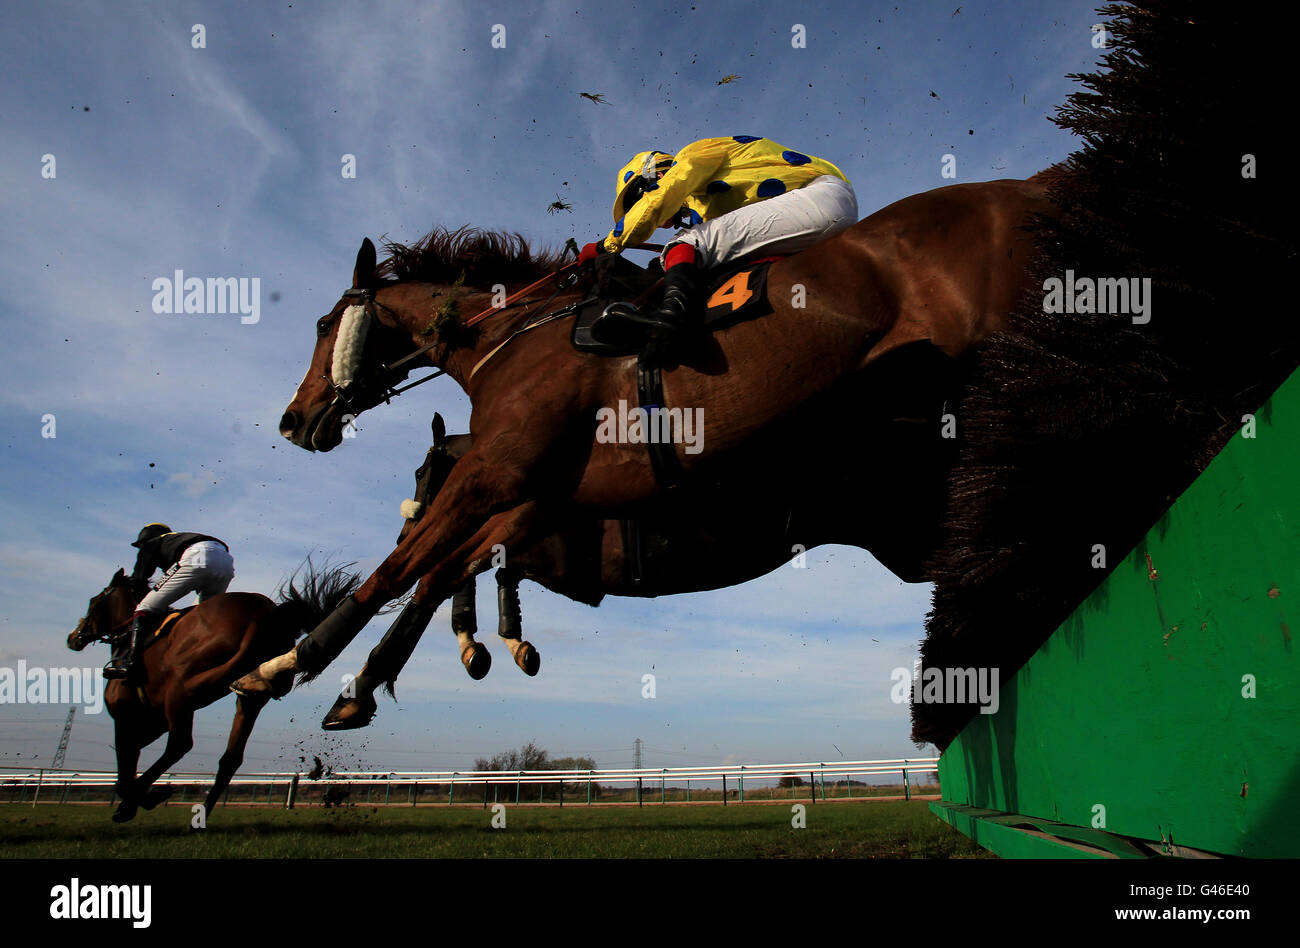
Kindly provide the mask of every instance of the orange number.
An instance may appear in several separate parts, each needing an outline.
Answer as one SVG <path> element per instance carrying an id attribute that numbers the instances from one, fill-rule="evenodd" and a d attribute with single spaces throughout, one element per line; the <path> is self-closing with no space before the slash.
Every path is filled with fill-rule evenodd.
<path id="1" fill-rule="evenodd" d="M 708 309 L 730 304 L 732 313 L 738 310 L 752 298 L 753 292 L 749 287 L 749 279 L 750 271 L 746 270 L 737 274 L 720 287 L 710 298 L 708 302 Z"/>

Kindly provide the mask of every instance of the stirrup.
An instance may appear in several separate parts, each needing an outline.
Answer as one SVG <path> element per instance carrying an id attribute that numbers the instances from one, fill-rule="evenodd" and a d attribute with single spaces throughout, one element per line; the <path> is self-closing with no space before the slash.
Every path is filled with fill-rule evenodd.
<path id="1" fill-rule="evenodd" d="M 102 677 L 107 680 L 116 680 L 125 679 L 130 672 L 131 642 L 131 632 L 127 631 L 124 637 L 120 636 L 112 642 L 113 646 L 110 660 L 102 669 Z"/>
<path id="2" fill-rule="evenodd" d="M 642 312 L 628 302 L 618 302 L 608 305 L 601 316 L 591 324 L 591 334 L 596 341 L 611 345 L 641 345 L 652 342 L 665 342 L 683 335 L 689 320 L 683 308 L 663 306 L 650 313 Z"/>
<path id="3" fill-rule="evenodd" d="M 642 345 L 650 339 L 657 324 L 628 302 L 617 302 L 609 305 L 591 325 L 590 330 L 592 338 L 596 341 L 605 345 L 621 347 Z"/>

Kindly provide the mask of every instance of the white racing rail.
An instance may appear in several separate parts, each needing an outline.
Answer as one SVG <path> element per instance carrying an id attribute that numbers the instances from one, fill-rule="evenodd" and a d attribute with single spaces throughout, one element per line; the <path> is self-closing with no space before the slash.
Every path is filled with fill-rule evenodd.
<path id="1" fill-rule="evenodd" d="M 856 781 L 866 797 L 871 778 L 901 777 L 902 796 L 910 800 L 914 777 L 937 772 L 937 757 L 872 760 L 650 769 L 502 771 L 330 771 L 315 779 L 302 772 L 236 774 L 230 787 L 267 787 L 267 804 L 272 803 L 276 786 L 285 786 L 285 806 L 293 807 L 300 784 L 324 788 L 341 786 L 367 790 L 367 802 L 379 803 L 371 798 L 379 785 L 384 786 L 384 803 L 417 803 L 419 786 L 446 792 L 448 804 L 454 804 L 457 786 L 463 792 L 482 787 L 484 805 L 487 801 L 486 787 L 492 785 L 494 800 L 499 786 L 515 787 L 514 802 L 523 804 L 523 787 L 536 784 L 554 789 L 562 806 L 565 786 L 592 802 L 592 787 L 635 786 L 637 803 L 643 801 L 646 785 L 659 784 L 660 802 L 666 802 L 667 790 L 684 790 L 689 803 L 692 781 L 697 784 L 696 790 L 722 788 L 722 803 L 734 788 L 741 803 L 745 801 L 745 781 L 765 787 L 782 778 L 807 778 L 806 792 L 827 801 L 827 782 L 845 781 L 850 799 Z M 15 802 L 44 802 L 69 802 L 80 792 L 84 799 L 91 789 L 112 789 L 117 774 L 105 771 L 25 770 L 0 766 L 0 794 Z M 211 774 L 165 773 L 156 784 L 202 788 L 213 779 Z M 406 801 L 392 799 L 392 788 L 406 788 Z"/>

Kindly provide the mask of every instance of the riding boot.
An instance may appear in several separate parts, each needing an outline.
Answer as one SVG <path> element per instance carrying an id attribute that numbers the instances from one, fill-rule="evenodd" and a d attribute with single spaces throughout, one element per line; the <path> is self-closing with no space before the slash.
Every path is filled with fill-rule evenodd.
<path id="1" fill-rule="evenodd" d="M 166 613 L 158 613 L 138 611 L 133 615 L 133 624 L 130 633 L 121 640 L 123 645 L 129 638 L 130 650 L 126 662 L 122 664 L 120 655 L 115 652 L 112 662 L 102 670 L 104 677 L 110 679 L 135 678 L 139 669 L 140 657 L 147 641 L 165 617 Z"/>
<path id="2" fill-rule="evenodd" d="M 133 636 L 130 630 L 123 632 L 112 640 L 112 653 L 110 662 L 103 667 L 102 674 L 105 679 L 112 680 L 124 678 L 127 676 Z"/>
<path id="3" fill-rule="evenodd" d="M 692 262 L 682 262 L 668 268 L 665 273 L 665 287 L 662 300 L 658 308 L 649 313 L 642 313 L 629 302 L 616 302 L 607 307 L 591 326 L 591 336 L 599 342 L 620 347 L 648 343 L 660 351 L 666 351 L 691 330 L 697 328 L 700 322 L 698 285 L 699 279 L 698 265 Z"/>

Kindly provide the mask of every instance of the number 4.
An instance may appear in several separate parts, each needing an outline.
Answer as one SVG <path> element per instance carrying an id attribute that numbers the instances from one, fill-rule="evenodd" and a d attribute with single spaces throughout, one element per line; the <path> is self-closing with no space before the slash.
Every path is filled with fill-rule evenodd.
<path id="1" fill-rule="evenodd" d="M 720 287 L 710 298 L 707 307 L 711 309 L 729 304 L 732 312 L 737 311 L 752 298 L 753 292 L 749 287 L 749 279 L 750 271 L 746 270 L 737 274 Z"/>

